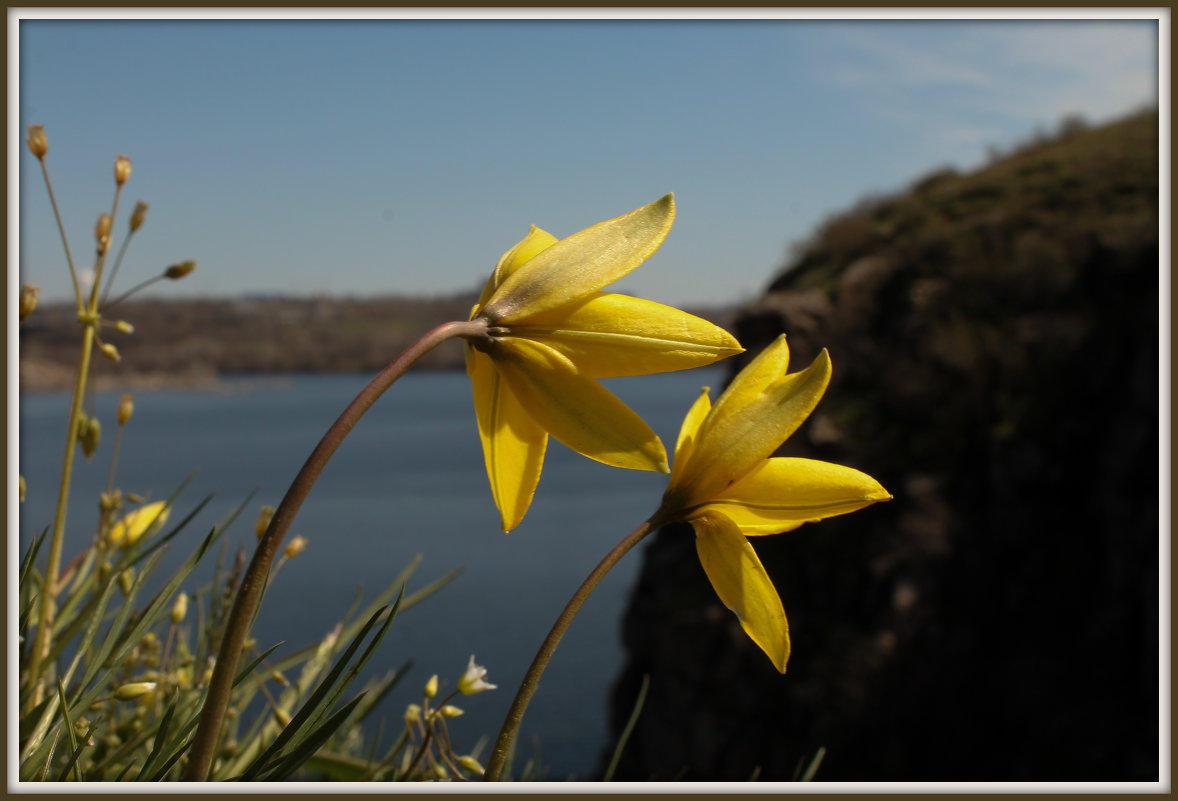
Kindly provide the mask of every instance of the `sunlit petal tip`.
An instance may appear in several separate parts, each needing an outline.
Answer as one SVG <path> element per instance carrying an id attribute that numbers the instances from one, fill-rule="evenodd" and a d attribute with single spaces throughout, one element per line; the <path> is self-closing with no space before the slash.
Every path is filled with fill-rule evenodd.
<path id="1" fill-rule="evenodd" d="M 531 316 L 587 296 L 631 272 L 657 250 L 669 232 L 674 218 L 673 196 L 667 195 L 659 200 L 620 216 L 589 227 L 551 245 L 505 276 L 482 311 L 490 320 L 510 321 Z"/>
<path id="2" fill-rule="evenodd" d="M 724 605 L 736 614 L 744 631 L 766 654 L 779 672 L 785 672 L 790 653 L 789 626 L 779 595 L 753 548 L 735 524 L 723 515 L 715 514 L 693 519 L 692 524 L 696 534 L 697 552 L 707 577 Z"/>

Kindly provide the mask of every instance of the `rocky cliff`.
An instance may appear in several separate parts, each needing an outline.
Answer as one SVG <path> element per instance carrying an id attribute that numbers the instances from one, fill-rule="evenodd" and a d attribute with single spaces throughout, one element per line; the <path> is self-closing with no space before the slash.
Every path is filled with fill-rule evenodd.
<path id="1" fill-rule="evenodd" d="M 623 627 L 629 662 L 614 689 L 614 731 L 621 732 L 644 674 L 650 675 L 650 692 L 617 772 L 617 779 L 789 779 L 823 747 L 818 780 L 1129 780 L 1158 778 L 1159 624 L 1159 352 L 1158 117 L 1152 111 L 1097 129 L 1073 124 L 969 175 L 941 171 L 897 195 L 868 201 L 827 223 L 737 322 L 735 333 L 751 354 L 785 331 L 796 371 L 827 347 L 835 376 L 816 413 L 781 451 L 855 466 L 878 478 L 896 497 L 892 502 L 755 542 L 789 614 L 794 649 L 787 675 L 779 675 L 715 597 L 699 566 L 690 529 L 664 529 L 649 544 Z"/>

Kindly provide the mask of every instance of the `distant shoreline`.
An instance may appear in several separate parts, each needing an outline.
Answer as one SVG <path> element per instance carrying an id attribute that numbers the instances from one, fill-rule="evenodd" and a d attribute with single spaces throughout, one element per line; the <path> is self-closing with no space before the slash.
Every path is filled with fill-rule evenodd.
<path id="1" fill-rule="evenodd" d="M 161 371 L 127 372 L 115 375 L 99 373 L 91 376 L 88 386 L 101 393 L 168 390 L 206 392 L 216 394 L 241 394 L 263 389 L 288 388 L 291 384 L 291 375 L 330 375 L 347 374 L 366 375 L 373 371 L 329 371 L 293 370 L 288 372 L 262 373 L 251 372 L 233 373 L 218 373 L 195 371 L 174 373 Z M 71 391 L 75 378 L 73 368 L 57 363 L 22 361 L 20 365 L 19 395 L 30 395 Z M 427 367 L 414 369 L 433 372 L 460 369 L 455 365 L 448 367 Z"/>

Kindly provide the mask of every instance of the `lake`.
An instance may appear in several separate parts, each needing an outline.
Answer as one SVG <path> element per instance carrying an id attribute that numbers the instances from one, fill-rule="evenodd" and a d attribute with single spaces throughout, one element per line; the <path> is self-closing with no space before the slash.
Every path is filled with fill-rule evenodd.
<path id="1" fill-rule="evenodd" d="M 604 467 L 550 440 L 543 476 L 527 518 L 511 535 L 502 534 L 483 465 L 468 379 L 463 372 L 411 372 L 388 391 L 352 431 L 316 484 L 290 531 L 310 539 L 305 553 L 285 565 L 269 591 L 254 630 L 260 648 L 285 640 L 278 655 L 322 638 L 346 612 L 362 587 L 367 599 L 382 591 L 416 554 L 424 556 L 409 593 L 460 566 L 465 571 L 456 581 L 397 618 L 370 665 L 384 672 L 412 658 L 416 665 L 365 728 L 374 735 L 378 716 L 386 716 L 391 732 L 430 674 L 439 673 L 443 694 L 453 687 L 472 653 L 499 689 L 455 701 L 467 713 L 450 726 L 459 753 L 467 753 L 481 736 L 489 740 L 480 754 L 484 762 L 515 690 L 545 634 L 575 589 L 612 546 L 656 509 L 667 478 L 661 474 Z M 232 553 L 239 544 L 252 549 L 259 505 L 275 505 L 324 431 L 372 376 L 351 374 L 229 378 L 225 391 L 136 391 L 135 412 L 123 436 L 116 485 L 123 490 L 165 499 L 189 474 L 199 471 L 179 499 L 171 520 L 178 520 L 210 492 L 215 499 L 172 543 L 167 565 L 177 566 L 215 522 L 257 490 L 247 510 L 224 537 Z M 641 560 L 641 545 L 606 578 L 570 628 L 533 698 L 517 744 L 520 758 L 537 757 L 551 780 L 592 778 L 607 743 L 608 692 L 623 663 L 619 623 Z M 19 415 L 20 469 L 29 489 L 18 520 L 22 555 L 34 534 L 53 521 L 70 393 L 22 395 Z M 713 367 L 604 382 L 647 421 L 671 451 L 683 416 L 703 386 L 721 387 L 725 368 Z M 76 460 L 63 562 L 87 545 L 97 525 L 97 497 L 105 488 L 115 434 L 118 393 L 99 393 L 94 399 L 105 436 L 92 461 Z M 209 581 L 211 568 L 190 579 L 189 591 Z"/>

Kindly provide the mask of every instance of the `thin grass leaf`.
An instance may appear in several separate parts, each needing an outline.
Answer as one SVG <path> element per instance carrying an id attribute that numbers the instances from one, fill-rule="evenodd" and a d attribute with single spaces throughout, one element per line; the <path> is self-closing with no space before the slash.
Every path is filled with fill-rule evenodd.
<path id="1" fill-rule="evenodd" d="M 70 757 L 59 775 L 58 781 L 64 781 L 70 767 L 76 766 L 76 761 L 80 751 L 74 730 L 74 726 L 65 697 L 64 686 L 59 676 L 56 683 L 61 711 L 65 726 L 64 726 L 70 746 Z M 76 773 L 77 780 L 80 782 L 85 780 L 79 766 Z"/>
<path id="2" fill-rule="evenodd" d="M 265 778 L 270 781 L 281 781 L 286 779 L 325 743 L 345 721 L 366 694 L 362 692 L 311 733 L 284 758 L 276 769 Z"/>
<path id="3" fill-rule="evenodd" d="M 143 781 L 164 749 L 167 739 L 168 730 L 178 703 L 178 693 L 171 700 L 164 711 L 157 728 L 153 745 L 137 777 L 139 781 Z"/>
<path id="4" fill-rule="evenodd" d="M 234 679 L 232 687 L 236 687 L 246 679 L 254 670 L 260 664 L 272 653 L 284 643 L 280 641 L 262 653 L 252 661 L 244 668 L 242 668 Z"/>
<path id="5" fill-rule="evenodd" d="M 52 696 L 43 703 L 38 721 L 24 747 L 21 758 L 30 762 L 39 761 L 41 752 L 45 749 L 46 743 L 44 739 L 50 728 L 56 708 L 57 698 Z M 72 663 L 65 675 L 63 681 L 68 684 L 84 656 L 89 652 L 100 624 L 102 615 L 100 610 L 92 619 L 79 645 L 78 650 Z M 100 599 L 99 607 L 103 612 L 118 580 L 117 575 L 112 575 Z M 75 701 L 76 708 L 86 708 L 90 702 L 83 704 Z M 129 615 L 130 606 L 124 608 Z M 83 688 L 87 682 L 82 682 Z"/>
<path id="6" fill-rule="evenodd" d="M 169 758 L 163 765 L 152 780 L 155 781 L 162 781 L 163 779 L 181 757 L 187 749 L 191 746 L 191 742 L 187 742 L 173 754 Z"/>
<path id="7" fill-rule="evenodd" d="M 641 713 L 649 686 L 649 674 L 644 674 L 634 707 L 620 736 L 602 780 L 606 782 L 612 781 L 621 755 Z"/>
<path id="8" fill-rule="evenodd" d="M 360 614 L 356 620 L 343 626 L 339 635 L 339 642 L 351 640 L 368 619 L 380 608 L 388 604 L 399 591 L 403 593 L 405 585 L 422 561 L 422 557 L 419 553 L 409 564 Z M 302 662 L 318 649 L 320 642 L 313 642 L 275 663 L 276 669 L 285 671 Z M 402 602 L 401 611 L 410 607 L 406 602 Z"/>
<path id="9" fill-rule="evenodd" d="M 18 581 L 18 586 L 24 585 L 37 556 L 50 530 L 48 525 L 32 542 L 21 565 Z"/>
<path id="10" fill-rule="evenodd" d="M 122 781 L 126 775 L 131 769 L 133 766 L 133 762 L 128 762 L 114 779 L 115 783 L 116 782 Z"/>
<path id="11" fill-rule="evenodd" d="M 106 613 L 106 607 L 117 584 L 118 574 L 112 572 L 101 592 L 93 596 L 87 605 L 86 610 L 66 629 L 55 637 L 55 642 L 49 653 L 49 659 L 56 661 L 69 643 L 73 642 L 80 628 L 85 627 L 83 637 L 79 643 L 77 653 L 65 679 L 68 684 L 79 662 L 79 658 L 88 652 L 94 636 Z"/>
<path id="12" fill-rule="evenodd" d="M 800 782 L 811 782 L 816 774 L 824 758 L 826 751 L 825 746 L 820 746 L 815 755 L 800 778 Z"/>
<path id="13" fill-rule="evenodd" d="M 387 673 L 381 678 L 371 681 L 365 689 L 368 694 L 365 702 L 357 709 L 356 723 L 363 722 L 372 711 L 404 677 L 413 665 L 413 660 L 408 660 L 398 669 Z"/>
<path id="14" fill-rule="evenodd" d="M 392 608 L 382 608 L 371 616 L 359 634 L 354 638 L 328 674 L 275 740 L 246 770 L 241 777 L 245 780 L 253 780 L 263 766 L 268 764 L 290 743 L 291 748 L 297 747 L 298 741 L 304 738 L 296 737 L 307 723 L 313 725 L 327 712 L 346 686 L 346 683 L 337 688 L 335 686 L 364 638 L 377 623 L 380 617 L 387 614 L 386 620 L 373 641 L 377 642 L 383 638 L 396 614 L 402 595 Z M 365 659 L 372 653 L 370 648 L 365 653 Z M 354 672 L 349 674 L 354 677 Z"/>

